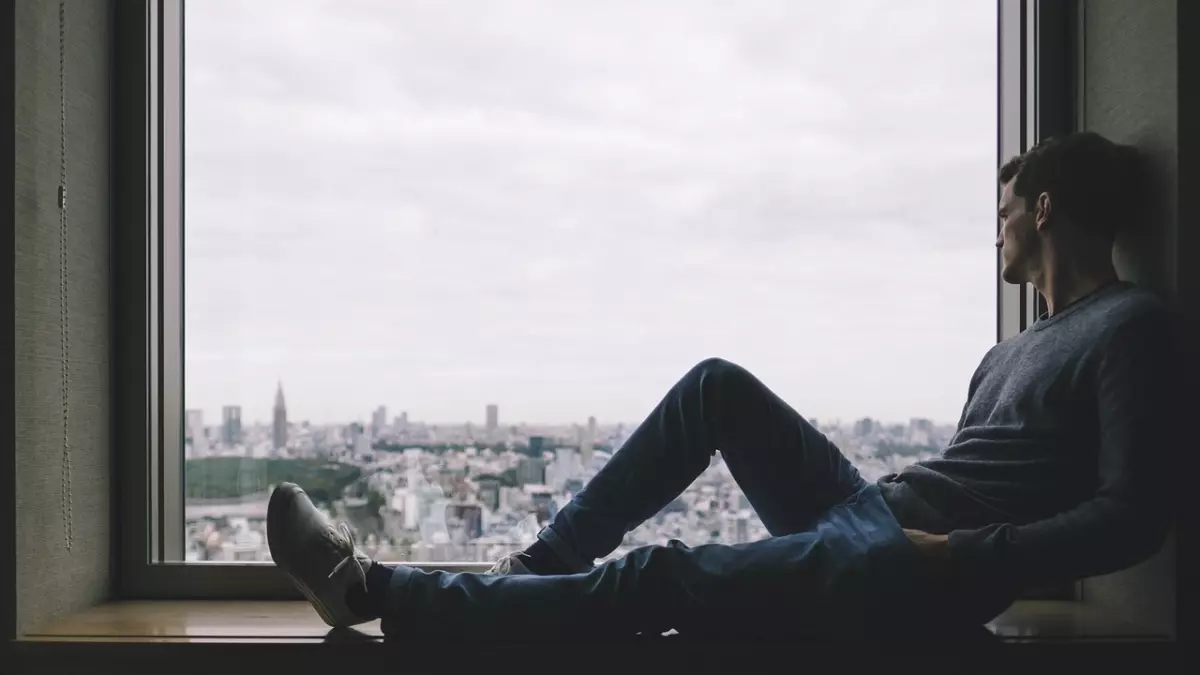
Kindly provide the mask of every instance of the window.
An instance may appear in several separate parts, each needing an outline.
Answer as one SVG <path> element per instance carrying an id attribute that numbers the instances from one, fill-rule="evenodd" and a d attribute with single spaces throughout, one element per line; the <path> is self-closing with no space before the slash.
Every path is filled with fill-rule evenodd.
<path id="1" fill-rule="evenodd" d="M 269 488 L 283 479 L 301 483 L 332 517 L 350 522 L 365 550 L 381 559 L 476 570 L 522 545 L 611 455 L 680 375 L 704 357 L 718 355 L 743 364 L 831 437 L 871 480 L 939 450 L 952 436 L 970 375 L 998 334 L 1024 326 L 1026 297 L 999 285 L 993 242 L 998 101 L 1002 146 L 1028 144 L 1006 136 L 1004 119 L 1024 119 L 1027 105 L 1004 107 L 1004 57 L 1027 69 L 1028 53 L 1001 49 L 1001 101 L 997 96 L 997 27 L 1006 17 L 987 2 L 701 3 L 660 0 L 604 7 L 591 3 L 256 2 L 155 0 L 120 21 L 150 27 L 142 121 L 148 129 L 150 287 L 124 286 L 149 297 L 148 409 L 141 418 L 150 439 L 123 464 L 131 482 L 149 487 L 127 497 L 134 533 L 124 550 L 141 573 L 126 580 L 143 594 L 290 594 L 269 562 L 263 522 Z M 678 538 L 688 544 L 749 541 L 767 535 L 718 458 L 682 497 L 625 539 L 624 548 Z M 1011 30 L 1027 31 L 1021 8 Z M 118 245 L 138 252 L 135 237 Z"/>

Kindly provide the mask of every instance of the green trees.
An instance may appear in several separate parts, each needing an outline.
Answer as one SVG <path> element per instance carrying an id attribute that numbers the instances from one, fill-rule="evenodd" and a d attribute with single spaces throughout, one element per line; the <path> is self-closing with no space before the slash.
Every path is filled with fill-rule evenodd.
<path id="1" fill-rule="evenodd" d="M 341 496 L 345 488 L 360 478 L 361 470 L 354 466 L 317 460 L 297 459 L 268 459 L 233 457 L 216 457 L 187 460 L 185 467 L 185 499 L 230 499 L 266 491 L 270 486 L 285 482 L 292 482 L 301 486 L 315 503 L 327 503 Z"/>

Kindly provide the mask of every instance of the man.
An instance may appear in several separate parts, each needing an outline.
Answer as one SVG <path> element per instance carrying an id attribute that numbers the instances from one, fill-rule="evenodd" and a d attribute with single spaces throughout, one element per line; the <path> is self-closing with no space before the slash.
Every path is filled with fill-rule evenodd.
<path id="1" fill-rule="evenodd" d="M 1134 152 L 1089 132 L 1043 143 L 1001 167 L 998 239 L 1004 282 L 1034 284 L 1049 308 L 1028 330 L 989 349 L 972 378 L 956 433 L 942 455 L 868 484 L 830 441 L 747 371 L 719 359 L 703 361 L 682 378 L 592 481 L 541 531 L 534 545 L 499 562 L 490 574 L 455 574 L 376 564 L 357 549 L 348 527 L 332 528 L 297 486 L 284 483 L 271 495 L 267 534 L 274 561 L 294 580 L 329 625 L 346 627 L 382 616 L 384 633 L 399 636 L 463 634 L 595 637 L 677 630 L 682 634 L 728 636 L 776 635 L 855 636 L 921 632 L 971 622 L 978 626 L 1006 608 L 1023 590 L 1116 571 L 1148 558 L 1160 548 L 1171 521 L 1170 457 L 1175 437 L 1178 353 L 1171 314 L 1152 294 L 1117 278 L 1110 256 L 1116 233 L 1138 217 Z M 772 536 L 741 545 L 648 546 L 594 567 L 620 544 L 625 534 L 664 507 L 705 470 L 717 449 Z"/>

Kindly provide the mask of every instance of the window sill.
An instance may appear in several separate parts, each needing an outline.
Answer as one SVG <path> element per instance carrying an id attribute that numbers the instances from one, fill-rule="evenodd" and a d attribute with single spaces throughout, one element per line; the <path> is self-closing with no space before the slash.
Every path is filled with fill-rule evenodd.
<path id="1" fill-rule="evenodd" d="M 213 642 L 232 641 L 321 642 L 336 640 L 378 640 L 382 638 L 379 621 L 370 622 L 349 631 L 333 631 L 320 619 L 306 601 L 157 601 L 122 601 L 99 605 L 47 625 L 25 635 L 21 640 L 32 642 L 94 641 L 153 642 Z"/>
<path id="2" fill-rule="evenodd" d="M 1051 641 L 1149 641 L 1153 642 L 1170 641 L 1169 637 L 1125 619 L 1114 612 L 1073 600 L 1020 600 L 986 626 L 1004 642 Z"/>
<path id="3" fill-rule="evenodd" d="M 306 602 L 290 601 L 121 601 L 96 606 L 42 627 L 23 636 L 22 642 L 235 642 L 375 642 L 383 638 L 378 620 L 344 631 L 334 631 L 324 624 Z M 1051 640 L 1161 640 L 1166 638 L 1105 612 L 1076 601 L 1022 600 L 987 625 L 1003 641 Z"/>
<path id="4" fill-rule="evenodd" d="M 65 671 L 100 663 L 133 667 L 170 662 L 173 674 L 181 662 L 202 672 L 228 672 L 231 665 L 238 669 L 249 659 L 277 672 L 286 663 L 307 670 L 326 660 L 344 669 L 347 663 L 395 666 L 399 652 L 417 670 L 457 669 L 476 652 L 490 664 L 518 662 L 529 655 L 529 645 L 493 645 L 464 654 L 425 644 L 427 653 L 417 656 L 410 645 L 398 652 L 382 639 L 378 620 L 349 631 L 331 631 L 303 601 L 120 601 L 93 607 L 23 635 L 13 646 L 18 664 L 31 672 Z M 1019 643 L 1052 643 L 1163 642 L 1168 640 L 1074 601 L 1023 600 L 988 625 L 998 646 Z M 704 665 L 713 665 L 712 657 L 724 662 L 721 646 L 706 645 Z M 664 638 L 660 652 L 673 652 L 671 644 L 682 644 L 686 653 L 694 652 L 696 646 Z M 745 665 L 746 650 L 734 648 L 728 651 L 733 662 Z M 544 654 L 547 644 L 531 626 L 530 642 L 540 642 L 539 652 Z M 772 651 L 769 647 L 753 651 L 764 656 Z M 458 644 L 479 642 L 466 636 Z M 794 651 L 795 643 L 780 648 Z M 975 644 L 974 651 L 988 644 Z"/>

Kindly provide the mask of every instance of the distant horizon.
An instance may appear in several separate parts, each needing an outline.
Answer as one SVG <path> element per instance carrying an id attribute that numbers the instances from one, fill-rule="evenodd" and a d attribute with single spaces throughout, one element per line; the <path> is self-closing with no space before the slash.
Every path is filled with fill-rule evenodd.
<path id="1" fill-rule="evenodd" d="M 910 424 L 912 419 L 928 419 L 936 426 L 957 426 L 957 421 L 946 422 L 927 416 L 917 416 L 899 420 L 891 420 L 869 415 L 861 415 L 853 417 L 805 418 L 811 421 L 816 418 L 818 425 L 826 422 L 853 423 L 865 418 L 869 418 L 886 426 Z M 505 422 L 502 417 L 497 427 L 502 429 L 514 426 L 541 427 L 568 427 L 576 425 L 586 428 L 588 420 L 561 422 L 529 421 Z M 347 426 L 354 423 L 370 425 L 370 413 L 361 418 L 333 421 L 321 421 L 303 418 L 294 418 L 289 415 L 287 420 L 289 424 L 307 423 L 317 426 Z M 486 420 L 441 421 L 435 422 L 415 417 L 410 412 L 408 423 L 442 427 L 472 425 L 482 428 L 486 426 Z M 221 408 L 213 416 L 209 410 L 197 408 L 187 408 L 184 413 L 201 409 L 204 427 L 219 427 L 221 423 Z M 597 418 L 597 427 L 610 427 L 620 425 L 635 427 L 645 420 L 625 420 L 607 421 Z M 248 421 L 244 415 L 241 419 L 243 427 L 271 427 L 272 419 L 256 419 Z M 397 415 L 388 407 L 389 412 L 388 425 L 393 424 Z M 232 403 L 227 405 L 238 406 Z"/>

